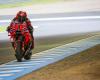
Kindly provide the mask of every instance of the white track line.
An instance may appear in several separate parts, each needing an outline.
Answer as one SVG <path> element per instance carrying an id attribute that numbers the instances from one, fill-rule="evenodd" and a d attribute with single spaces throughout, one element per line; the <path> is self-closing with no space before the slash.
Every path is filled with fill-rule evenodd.
<path id="1" fill-rule="evenodd" d="M 0 66 L 0 70 L 8 70 L 19 69 L 23 69 L 33 67 L 31 66 L 27 66 L 25 67 L 12 67 L 14 68 L 10 67 L 3 67 L 1 68 Z"/>
<path id="2" fill-rule="evenodd" d="M 42 18 L 32 19 L 29 20 L 33 21 L 47 21 L 60 20 L 74 20 L 87 19 L 100 19 L 100 16 L 78 16 L 76 17 L 63 17 L 51 18 Z M 11 22 L 11 20 L 0 20 L 0 24 L 1 23 Z"/>
<path id="3" fill-rule="evenodd" d="M 11 76 L 14 74 L 0 74 L 0 77 L 4 77 Z"/>
<path id="4" fill-rule="evenodd" d="M 0 74 L 3 73 L 1 74 L 8 73 L 19 72 L 23 71 L 21 70 L 4 70 L 6 71 L 1 71 Z"/>
<path id="5" fill-rule="evenodd" d="M 35 65 L 40 63 L 30 64 L 26 64 L 28 63 L 24 64 L 20 64 L 16 65 L 18 64 L 6 65 L 1 65 L 1 67 L 5 67 L 3 66 L 8 67 L 12 67 L 23 66 L 30 66 Z"/>

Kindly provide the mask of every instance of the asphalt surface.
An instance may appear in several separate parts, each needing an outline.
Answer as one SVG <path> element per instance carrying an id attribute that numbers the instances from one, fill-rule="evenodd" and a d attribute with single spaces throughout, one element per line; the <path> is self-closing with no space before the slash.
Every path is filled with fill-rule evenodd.
<path id="1" fill-rule="evenodd" d="M 100 32 L 100 18 L 94 18 L 96 19 L 92 18 L 94 19 L 90 18 L 92 19 L 85 18 L 87 19 L 75 19 L 67 20 L 69 19 L 65 20 L 51 20 L 47 21 L 49 20 L 45 21 L 47 20 L 43 21 L 44 20 L 40 21 L 32 21 L 32 25 L 38 26 L 39 27 L 35 28 L 34 33 L 35 38 L 45 37 L 49 37 L 57 35 L 57 36 L 60 35 L 58 36 L 63 35 L 68 35 L 74 33 L 81 33 L 94 32 L 98 32 L 96 31 Z M 31 15 L 30 13 L 29 18 L 34 19 L 38 19 L 43 18 L 41 19 L 48 18 L 53 18 L 68 17 L 82 17 L 86 16 L 84 17 L 88 16 L 100 16 L 99 13 L 100 15 L 100 12 L 85 12 L 81 13 L 82 12 L 78 13 L 65 13 L 49 14 L 33 14 Z M 4 41 L 5 40 L 9 40 L 7 33 L 8 32 L 2 32 L 4 33 L 0 33 L 0 42 Z M 9 15 L 5 16 L 0 16 L 1 18 L 0 20 L 8 20 L 13 18 L 15 16 L 13 15 Z M 9 24 L 9 22 L 0 22 L 1 26 L 8 26 Z"/>
<path id="2" fill-rule="evenodd" d="M 100 11 L 93 11 L 89 12 L 77 12 L 71 13 L 73 12 L 61 13 L 55 13 L 41 14 L 29 14 L 28 17 L 31 18 L 42 18 L 55 17 L 66 17 L 79 16 L 94 16 L 92 15 L 100 16 Z M 0 15 L 0 20 L 2 20 L 13 19 L 13 17 L 17 14 L 13 15 Z"/>
<path id="3" fill-rule="evenodd" d="M 57 38 L 54 36 L 59 36 L 59 38 L 63 35 L 70 36 L 68 35 L 73 36 L 74 33 L 77 34 L 91 32 L 98 32 L 96 31 L 100 32 L 100 17 L 98 20 L 97 18 L 93 19 L 92 18 L 90 19 L 73 19 L 73 18 L 70 20 L 51 20 L 47 21 L 49 20 L 45 21 L 47 20 L 43 21 L 32 21 L 32 25 L 38 26 L 36 29 L 35 27 L 34 34 L 36 41 L 36 42 L 40 43 L 38 42 L 44 43 L 46 39 L 47 40 L 47 42 L 49 37 L 51 41 L 52 39 L 50 38 Z M 78 12 L 74 13 L 65 13 L 49 14 L 31 14 L 30 13 L 29 18 L 34 19 L 34 18 L 36 19 L 53 18 L 57 18 L 64 17 L 62 18 L 69 17 L 75 17 L 82 16 L 80 17 L 89 16 L 99 16 L 100 12 L 85 12 L 81 13 L 83 12 L 77 13 Z M 0 32 L 0 47 L 1 49 L 5 47 L 7 48 L 8 47 L 7 44 L 9 40 L 10 42 L 9 36 L 8 38 L 8 33 L 6 32 Z M 9 15 L 5 16 L 0 16 L 0 21 L 2 20 L 6 20 L 11 19 L 15 16 L 13 15 Z M 11 23 L 9 22 L 0 22 L 0 27 L 3 26 L 7 26 Z M 40 40 L 43 40 L 43 38 L 45 39 L 44 42 Z M 48 37 L 47 39 L 44 37 Z M 0 55 L 2 55 L 1 53 Z"/>
<path id="4" fill-rule="evenodd" d="M 94 16 L 100 16 L 100 12 L 81 12 L 77 13 L 78 12 L 74 13 L 64 13 L 48 14 L 31 14 L 27 16 L 31 19 L 41 19 L 41 22 L 40 20 L 36 20 L 32 21 L 32 25 L 34 26 L 38 26 L 37 27 L 34 31 L 34 36 L 37 37 L 51 36 L 58 35 L 69 34 L 76 33 L 80 33 L 93 32 L 100 31 L 100 18 L 93 18 L 93 19 L 91 18 L 87 19 L 89 18 L 83 19 L 77 19 L 77 17 L 86 17 L 91 16 L 89 17 Z M 9 15 L 5 16 L 0 16 L 1 17 L 0 20 L 12 20 L 15 15 Z M 9 39 L 7 35 L 7 32 L 3 32 L 5 33 L 0 33 L 0 34 L 2 38 L 0 38 L 0 40 L 7 40 Z M 65 20 L 60 19 L 56 20 L 52 20 L 52 19 L 48 21 L 48 18 L 66 18 L 68 17 L 76 17 L 76 19 L 63 19 Z M 9 22 L 0 22 L 0 25 L 3 26 L 7 26 L 11 23 Z M 42 20 L 45 19 L 47 20 Z"/>

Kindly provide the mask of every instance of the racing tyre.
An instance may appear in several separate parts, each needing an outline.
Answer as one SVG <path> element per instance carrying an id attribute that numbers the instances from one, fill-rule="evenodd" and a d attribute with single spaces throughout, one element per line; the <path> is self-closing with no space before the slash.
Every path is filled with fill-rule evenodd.
<path id="1" fill-rule="evenodd" d="M 29 60 L 31 59 L 32 53 L 31 51 L 25 55 L 24 58 L 24 59 Z"/>
<path id="2" fill-rule="evenodd" d="M 19 41 L 17 41 L 16 48 L 16 52 L 15 56 L 18 62 L 21 62 L 22 60 L 22 49 L 21 42 Z"/>

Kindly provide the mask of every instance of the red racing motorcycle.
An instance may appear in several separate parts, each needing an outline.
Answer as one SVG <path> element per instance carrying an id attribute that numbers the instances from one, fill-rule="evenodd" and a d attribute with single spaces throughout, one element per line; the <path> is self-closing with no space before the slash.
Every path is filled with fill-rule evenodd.
<path id="1" fill-rule="evenodd" d="M 16 23 L 18 24 L 14 24 L 11 28 L 10 26 L 10 29 L 8 33 L 8 36 L 10 36 L 10 39 L 12 43 L 12 45 L 15 51 L 15 56 L 18 62 L 21 62 L 23 57 L 24 59 L 29 60 L 31 57 L 32 53 L 30 51 L 32 44 L 32 39 L 31 34 L 30 34 L 28 29 L 26 23 L 21 23 L 23 24 L 19 23 Z"/>

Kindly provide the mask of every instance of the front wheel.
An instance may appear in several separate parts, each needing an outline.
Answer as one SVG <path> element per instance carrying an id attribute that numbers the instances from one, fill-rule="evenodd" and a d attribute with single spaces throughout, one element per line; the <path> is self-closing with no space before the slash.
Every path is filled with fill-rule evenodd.
<path id="1" fill-rule="evenodd" d="M 23 57 L 22 52 L 22 46 L 21 41 L 16 41 L 16 48 L 15 52 L 16 52 L 15 56 L 18 62 L 21 62 L 22 60 L 22 55 Z"/>

